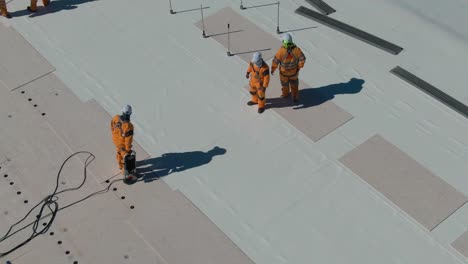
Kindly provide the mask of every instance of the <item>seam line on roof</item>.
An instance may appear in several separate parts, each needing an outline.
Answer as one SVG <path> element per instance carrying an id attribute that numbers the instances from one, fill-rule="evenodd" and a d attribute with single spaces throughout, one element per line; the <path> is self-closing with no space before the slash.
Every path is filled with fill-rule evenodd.
<path id="1" fill-rule="evenodd" d="M 54 72 L 55 72 L 56 69 L 55 68 L 49 72 L 46 73 L 30 81 L 20 85 L 17 87 L 11 90 L 11 92 L 12 92 L 31 83 L 44 77 Z"/>
<path id="2" fill-rule="evenodd" d="M 166 264 L 169 264 L 161 255 L 152 245 L 152 244 L 148 242 L 135 226 L 129 222 L 126 223 L 132 228 L 132 229 L 137 236 L 150 248 L 153 252 L 159 256 L 162 261 Z"/>
<path id="3" fill-rule="evenodd" d="M 431 229 L 430 230 L 431 232 L 439 226 L 444 222 L 458 211 L 459 211 L 459 209 L 466 205 L 468 202 L 467 200 L 466 202 L 461 205 L 453 211 L 453 212 L 443 219 L 435 226 Z"/>

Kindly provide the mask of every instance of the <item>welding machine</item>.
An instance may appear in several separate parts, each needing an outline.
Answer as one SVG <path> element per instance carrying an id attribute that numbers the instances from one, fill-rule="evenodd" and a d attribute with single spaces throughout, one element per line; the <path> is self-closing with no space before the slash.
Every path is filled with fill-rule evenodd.
<path id="1" fill-rule="evenodd" d="M 128 184 L 132 184 L 136 182 L 138 178 L 137 179 L 136 164 L 136 153 L 137 152 L 133 151 L 132 152 L 125 155 L 124 160 L 124 180 L 123 178 L 124 183 Z"/>

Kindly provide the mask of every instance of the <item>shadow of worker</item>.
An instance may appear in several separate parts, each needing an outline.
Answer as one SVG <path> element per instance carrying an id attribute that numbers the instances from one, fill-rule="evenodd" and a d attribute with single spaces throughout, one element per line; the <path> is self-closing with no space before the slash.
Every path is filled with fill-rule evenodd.
<path id="1" fill-rule="evenodd" d="M 167 153 L 162 155 L 161 157 L 151 158 L 137 162 L 137 172 L 139 179 L 138 181 L 150 182 L 166 176 L 172 173 L 180 172 L 197 167 L 207 164 L 212 161 L 214 156 L 223 155 L 226 153 L 226 149 L 217 146 L 207 152 L 197 151 L 177 153 Z"/>
<path id="2" fill-rule="evenodd" d="M 355 78 L 351 78 L 347 83 L 338 83 L 325 86 L 317 88 L 310 88 L 300 89 L 299 94 L 300 102 L 293 109 L 297 110 L 311 107 L 320 105 L 330 100 L 334 99 L 336 95 L 343 94 L 355 94 L 360 92 L 363 88 L 364 80 Z M 278 108 L 289 107 L 293 106 L 292 102 L 283 98 L 273 98 L 267 100 L 268 108 Z"/>
<path id="3" fill-rule="evenodd" d="M 45 15 L 60 12 L 60 11 L 71 10 L 75 9 L 81 4 L 85 4 L 85 3 L 97 1 L 98 0 L 51 0 L 48 6 L 47 7 L 39 6 L 38 7 L 38 11 L 34 13 L 30 13 L 29 11 L 25 10 L 20 10 L 13 13 L 12 15 L 17 17 L 20 16 L 25 16 L 29 15 L 31 18 Z"/>
<path id="4" fill-rule="evenodd" d="M 363 88 L 364 80 L 355 78 L 351 78 L 347 83 L 341 83 L 333 84 L 317 88 L 312 88 L 302 89 L 300 92 L 300 105 L 292 109 L 296 109 L 295 110 L 307 108 L 323 104 L 324 103 L 335 98 L 336 95 L 343 94 L 355 94 L 360 92 Z"/>

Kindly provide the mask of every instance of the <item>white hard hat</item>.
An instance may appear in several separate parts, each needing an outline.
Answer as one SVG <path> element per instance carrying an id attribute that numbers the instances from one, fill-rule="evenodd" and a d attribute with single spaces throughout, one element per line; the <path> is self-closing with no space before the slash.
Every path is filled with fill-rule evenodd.
<path id="1" fill-rule="evenodd" d="M 262 62 L 262 57 L 261 52 L 255 52 L 252 57 L 252 58 L 251 62 L 258 65 L 259 64 Z"/>
<path id="2" fill-rule="evenodd" d="M 122 110 L 122 113 L 125 114 L 131 115 L 132 113 L 132 107 L 129 105 L 125 105 Z"/>
<path id="3" fill-rule="evenodd" d="M 293 41 L 292 36 L 288 33 L 287 33 L 283 35 L 282 39 L 283 43 L 293 43 Z"/>

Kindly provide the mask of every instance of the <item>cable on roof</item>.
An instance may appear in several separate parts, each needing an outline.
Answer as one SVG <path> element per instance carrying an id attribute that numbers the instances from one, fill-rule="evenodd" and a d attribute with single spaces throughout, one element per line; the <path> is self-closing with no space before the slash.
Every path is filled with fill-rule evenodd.
<path id="1" fill-rule="evenodd" d="M 53 192 L 42 200 L 32 208 L 29 211 L 23 218 L 11 226 L 6 233 L 0 240 L 0 243 L 8 239 L 23 230 L 32 225 L 32 233 L 29 238 L 28 238 L 16 246 L 6 252 L 0 254 L 0 258 L 6 256 L 27 244 L 35 238 L 40 235 L 47 233 L 52 224 L 53 223 L 58 212 L 71 206 L 81 202 L 95 195 L 107 192 L 114 183 L 123 179 L 112 180 L 106 188 L 91 194 L 79 200 L 62 207 L 60 207 L 58 202 L 59 198 L 58 195 L 70 191 L 79 190 L 85 183 L 87 179 L 87 168 L 91 162 L 95 160 L 95 155 L 87 151 L 80 151 L 71 155 L 63 162 L 57 175 L 56 184 Z M 83 180 L 79 186 L 58 191 L 61 173 L 64 167 L 70 159 L 79 154 L 86 154 L 90 155 L 85 160 L 83 176 Z M 36 215 L 36 219 L 32 222 L 15 231 L 12 230 L 18 225 L 25 221 L 27 218 L 36 208 L 40 208 L 39 213 Z M 42 219 L 49 217 L 50 215 L 50 218 L 46 225 L 39 229 L 41 227 L 39 224 Z"/>

